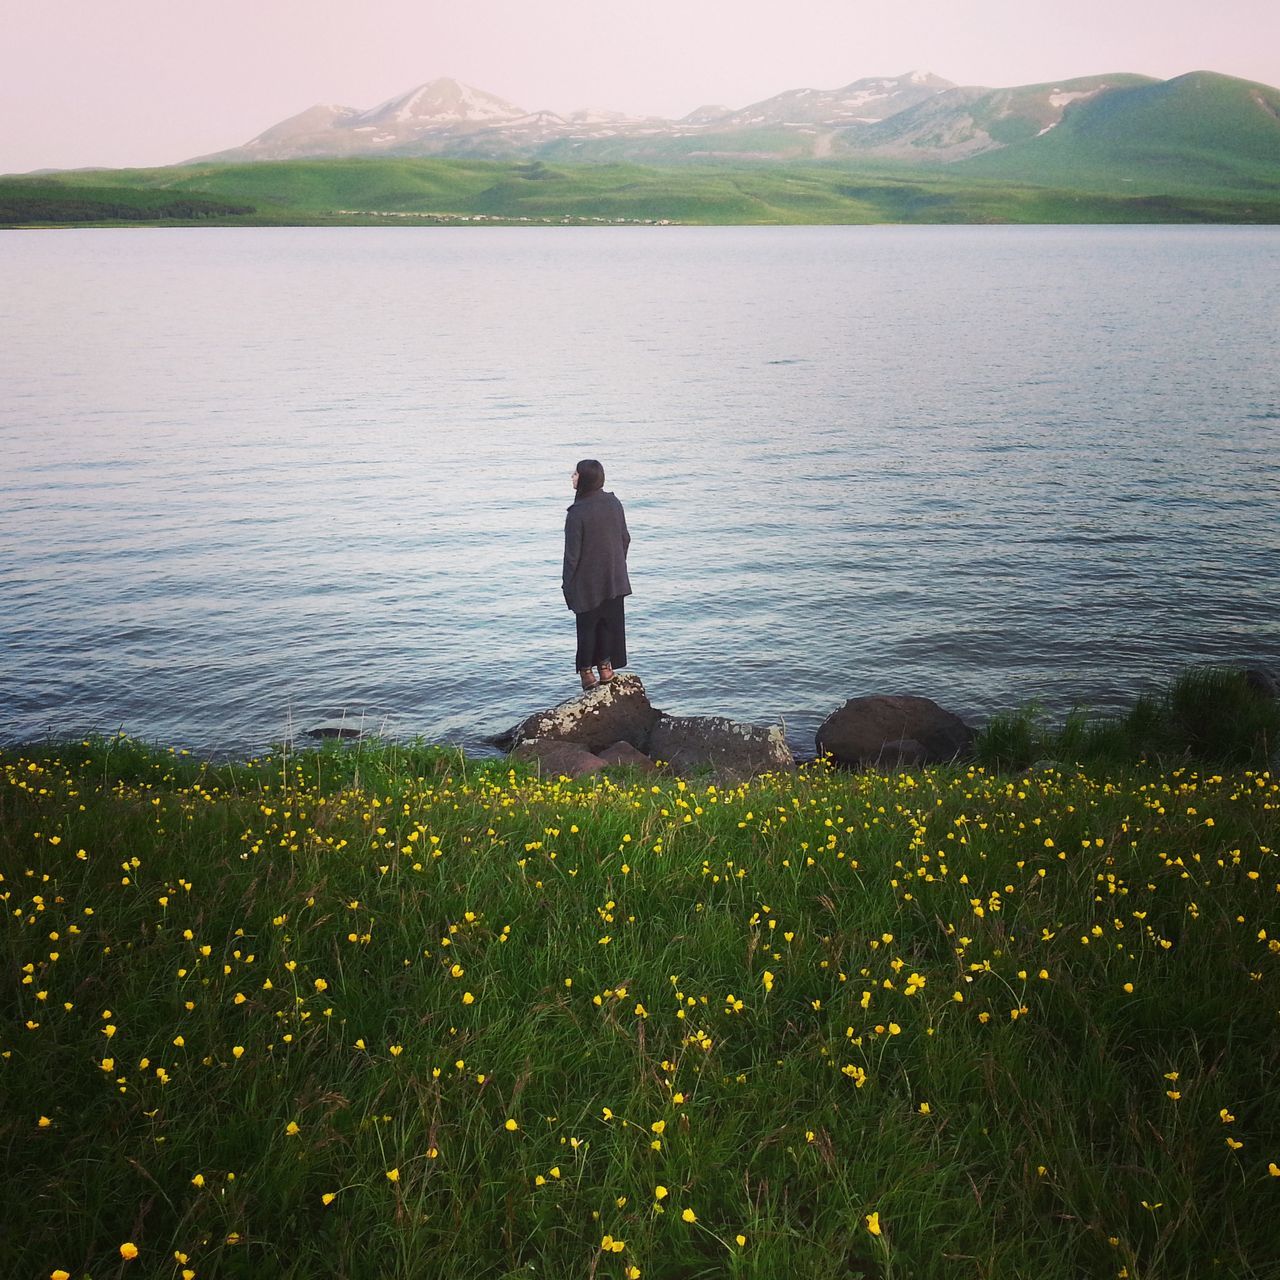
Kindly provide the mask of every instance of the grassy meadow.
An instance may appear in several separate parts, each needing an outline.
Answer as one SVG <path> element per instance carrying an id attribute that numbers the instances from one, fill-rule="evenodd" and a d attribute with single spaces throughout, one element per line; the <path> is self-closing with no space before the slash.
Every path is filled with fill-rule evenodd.
<path id="1" fill-rule="evenodd" d="M 1211 183 L 1185 188 L 1138 181 L 1119 190 L 1101 190 L 1065 179 L 1060 187 L 1007 177 L 890 164 L 705 164 L 667 167 L 634 164 L 450 159 L 359 158 L 178 166 L 150 170 L 79 171 L 29 178 L 0 176 L 0 226 L 133 225 L 143 221 L 167 225 L 405 225 L 473 224 L 475 220 L 504 223 L 671 222 L 713 225 L 936 223 L 1029 223 L 1280 222 L 1280 192 L 1274 184 L 1245 192 Z"/>
<path id="2" fill-rule="evenodd" d="M 0 752 L 0 950 L 7 1017 L 0 1035 L 1 1274 L 8 1277 L 727 1277 L 1233 1277 L 1280 1276 L 1274 1221 L 1280 1211 L 1280 777 L 1261 767 L 1146 763 L 997 772 L 977 764 L 887 775 L 837 773 L 821 763 L 737 786 L 626 773 L 569 783 L 423 746 L 366 743 L 217 764 L 120 738 Z"/>

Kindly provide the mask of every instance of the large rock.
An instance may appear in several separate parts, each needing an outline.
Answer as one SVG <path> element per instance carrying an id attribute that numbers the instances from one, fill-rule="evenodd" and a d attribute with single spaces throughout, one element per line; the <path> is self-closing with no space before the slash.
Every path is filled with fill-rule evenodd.
<path id="1" fill-rule="evenodd" d="M 597 772 L 606 767 L 607 762 L 578 744 L 544 739 L 527 739 L 510 752 L 514 759 L 534 762 L 542 776 L 575 778 Z"/>
<path id="2" fill-rule="evenodd" d="M 965 754 L 972 745 L 974 732 L 957 717 L 929 699 L 916 696 L 875 695 L 851 699 L 826 718 L 816 733 L 818 754 L 831 754 L 838 763 L 850 766 L 882 765 L 886 767 L 947 762 Z"/>
<path id="3" fill-rule="evenodd" d="M 608 684 L 601 684 L 547 710 L 535 713 L 492 740 L 501 749 L 510 751 L 529 739 L 548 739 L 576 743 L 594 752 L 619 741 L 626 741 L 643 753 L 648 751 L 651 730 L 661 714 L 650 703 L 640 678 L 633 674 L 619 673 Z"/>
<path id="4" fill-rule="evenodd" d="M 922 745 L 913 739 L 900 739 L 892 742 L 886 742 L 883 746 L 879 762 L 882 767 L 891 769 L 918 767 L 928 762 L 928 753 Z"/>
<path id="5" fill-rule="evenodd" d="M 794 768 L 794 759 L 780 726 L 761 727 L 732 721 L 723 717 L 683 717 L 662 715 L 653 728 L 649 743 L 649 756 L 655 760 L 667 762 L 676 772 L 685 773 L 707 768 L 726 778 L 743 779 L 764 773 Z"/>
<path id="6" fill-rule="evenodd" d="M 645 773 L 655 772 L 655 765 L 651 759 L 628 742 L 620 741 L 600 750 L 597 754 L 606 765 L 611 766 L 631 767 Z"/>
<path id="7" fill-rule="evenodd" d="M 322 724 L 305 731 L 305 736 L 316 740 L 335 739 L 359 739 L 363 737 L 363 732 L 360 728 L 343 723 L 335 724 Z"/>

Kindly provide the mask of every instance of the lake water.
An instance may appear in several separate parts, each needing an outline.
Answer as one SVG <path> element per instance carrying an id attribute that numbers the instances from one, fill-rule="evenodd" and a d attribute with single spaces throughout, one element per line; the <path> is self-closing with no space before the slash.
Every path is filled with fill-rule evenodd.
<path id="1" fill-rule="evenodd" d="M 837 228 L 96 230 L 0 234 L 0 741 L 114 730 L 211 753 L 257 750 L 293 732 L 335 721 L 466 745 L 574 692 L 572 620 L 558 589 L 563 520 L 575 460 L 600 457 L 633 531 L 628 627 L 632 664 L 660 708 L 785 724 L 798 748 L 844 698 L 871 692 L 922 693 L 973 720 L 1035 698 L 1052 711 L 1121 705 L 1189 663 L 1236 660 L 1280 670 L 1280 228 Z"/>

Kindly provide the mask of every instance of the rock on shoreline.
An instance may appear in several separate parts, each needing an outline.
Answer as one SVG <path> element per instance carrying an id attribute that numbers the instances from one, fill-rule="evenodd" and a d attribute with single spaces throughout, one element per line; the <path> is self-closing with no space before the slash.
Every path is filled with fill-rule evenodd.
<path id="1" fill-rule="evenodd" d="M 655 724 L 650 740 L 649 753 L 656 760 L 666 761 L 677 774 L 709 767 L 719 775 L 735 778 L 788 770 L 794 767 L 795 761 L 781 725 L 763 727 L 740 723 L 720 716 L 698 717 L 669 716 L 664 713 Z"/>
<path id="2" fill-rule="evenodd" d="M 796 767 L 782 725 L 760 726 L 737 722 L 721 716 L 676 716 L 652 707 L 639 675 L 621 672 L 613 681 L 576 695 L 547 710 L 534 713 L 491 740 L 518 759 L 535 760 L 543 772 L 576 777 L 619 763 L 652 768 L 659 761 L 679 775 L 708 770 L 721 779 L 735 781 Z M 975 732 L 955 715 L 923 697 L 877 695 L 849 700 L 825 719 L 817 735 L 817 751 L 845 767 L 910 767 L 953 760 L 970 752 Z"/>
<path id="3" fill-rule="evenodd" d="M 638 675 L 620 672 L 612 681 L 572 697 L 552 708 L 532 714 L 491 741 L 518 759 L 537 760 L 542 771 L 577 776 L 615 764 L 652 769 L 661 760 L 677 775 L 708 769 L 723 779 L 737 780 L 794 767 L 795 762 L 780 725 L 762 727 L 736 722 L 721 716 L 671 716 L 653 707 Z"/>
<path id="4" fill-rule="evenodd" d="M 662 713 L 652 707 L 639 676 L 621 672 L 611 681 L 569 699 L 550 709 L 534 713 L 491 740 L 500 749 L 513 752 L 527 741 L 546 739 L 577 744 L 593 752 L 620 741 L 628 743 L 641 753 L 647 753 L 652 730 Z"/>
<path id="5" fill-rule="evenodd" d="M 883 766 L 913 766 L 948 762 L 967 754 L 974 741 L 974 731 L 957 717 L 929 699 L 917 696 L 872 695 L 850 699 L 827 717 L 817 731 L 816 742 L 819 755 L 830 754 L 836 762 L 850 767 Z"/>

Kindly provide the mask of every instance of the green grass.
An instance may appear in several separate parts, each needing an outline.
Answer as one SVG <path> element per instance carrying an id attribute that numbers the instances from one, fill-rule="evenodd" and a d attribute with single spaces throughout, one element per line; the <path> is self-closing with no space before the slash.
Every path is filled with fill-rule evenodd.
<path id="1" fill-rule="evenodd" d="M 1074 711 L 1060 727 L 1051 726 L 1037 705 L 994 716 L 978 735 L 975 757 L 990 768 L 1024 768 L 1042 760 L 1116 767 L 1137 759 L 1149 759 L 1167 767 L 1193 762 L 1221 767 L 1266 767 L 1280 748 L 1280 703 L 1253 687 L 1240 670 L 1206 667 L 1182 672 L 1164 692 L 1139 698 L 1126 714 L 1092 716 L 1083 710 Z"/>
<path id="2" fill-rule="evenodd" d="M 849 776 L 818 767 L 729 789 L 624 775 L 570 784 L 420 746 L 366 744 L 217 765 L 117 738 L 0 752 L 0 969 L 9 1017 L 0 1036 L 0 1171 L 6 1191 L 0 1275 L 70 1276 L 503 1277 L 878 1277 L 1276 1277 L 1273 1219 L 1280 1200 L 1279 867 L 1275 850 L 1280 781 L 1265 771 L 1143 766 L 1005 777 L 979 768 Z"/>
<path id="3" fill-rule="evenodd" d="M 660 168 L 632 164 L 422 159 L 340 159 L 60 174 L 38 179 L 0 178 L 0 225 L 111 222 L 109 203 L 145 205 L 153 218 L 183 202 L 201 202 L 191 216 L 241 225 L 406 225 L 405 213 L 451 222 L 480 215 L 492 221 L 670 221 L 705 224 L 1041 223 L 1086 222 L 1280 222 L 1280 191 L 1242 197 L 1218 191 L 1160 195 L 1143 188 L 1133 194 L 1095 193 L 946 170 L 850 163 L 776 165 L 711 163 Z M 216 205 L 242 211 L 216 216 Z"/>
<path id="4" fill-rule="evenodd" d="M 52 179 L 9 181 L 0 179 L 0 225 L 76 225 L 90 223 L 192 222 L 235 219 L 251 213 L 252 207 L 243 203 L 161 190 L 138 189 L 124 185 L 111 185 L 101 182 L 71 185 Z"/>

